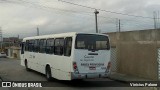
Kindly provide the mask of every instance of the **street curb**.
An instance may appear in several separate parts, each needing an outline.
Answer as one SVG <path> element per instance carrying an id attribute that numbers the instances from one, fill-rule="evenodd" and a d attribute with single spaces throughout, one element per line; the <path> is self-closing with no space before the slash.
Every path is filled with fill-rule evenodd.
<path id="1" fill-rule="evenodd" d="M 144 79 L 146 78 L 137 77 L 129 75 L 117 73 L 113 73 L 115 74 L 111 74 L 109 77 L 110 79 L 123 82 L 134 81 L 152 81 L 154 80 Z"/>

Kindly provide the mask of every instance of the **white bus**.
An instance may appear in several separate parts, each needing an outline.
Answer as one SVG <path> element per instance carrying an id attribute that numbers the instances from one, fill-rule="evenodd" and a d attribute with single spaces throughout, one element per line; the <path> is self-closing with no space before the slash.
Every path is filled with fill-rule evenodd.
<path id="1" fill-rule="evenodd" d="M 52 79 L 50 78 L 54 78 L 60 80 L 68 80 L 79 79 L 94 78 L 98 78 L 107 77 L 110 71 L 110 47 L 109 38 L 108 36 L 104 34 L 100 34 L 82 33 L 70 32 L 72 33 L 55 34 L 51 35 L 37 36 L 24 38 L 22 42 L 21 49 L 21 65 L 26 67 L 26 70 L 32 69 L 41 73 L 46 74 L 47 81 Z"/>

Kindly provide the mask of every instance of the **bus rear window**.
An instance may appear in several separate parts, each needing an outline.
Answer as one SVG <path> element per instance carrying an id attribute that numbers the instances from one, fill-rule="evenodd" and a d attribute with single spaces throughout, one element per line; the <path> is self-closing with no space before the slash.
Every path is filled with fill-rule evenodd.
<path id="1" fill-rule="evenodd" d="M 77 49 L 81 49 L 96 50 L 109 50 L 110 49 L 109 40 L 107 36 L 102 35 L 88 34 L 78 34 L 76 38 L 76 43 L 75 48 Z"/>

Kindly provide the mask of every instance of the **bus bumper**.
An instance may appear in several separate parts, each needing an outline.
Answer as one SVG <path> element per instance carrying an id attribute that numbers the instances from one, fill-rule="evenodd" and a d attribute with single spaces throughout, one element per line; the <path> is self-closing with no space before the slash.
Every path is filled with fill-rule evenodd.
<path id="1" fill-rule="evenodd" d="M 96 78 L 103 78 L 108 77 L 108 74 L 106 73 L 82 73 L 80 74 L 72 73 L 72 79 L 85 79 L 89 78 L 87 79 Z"/>

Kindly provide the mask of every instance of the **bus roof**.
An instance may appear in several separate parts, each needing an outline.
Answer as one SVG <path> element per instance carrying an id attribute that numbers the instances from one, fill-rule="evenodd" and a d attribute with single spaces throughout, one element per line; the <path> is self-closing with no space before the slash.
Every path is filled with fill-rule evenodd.
<path id="1" fill-rule="evenodd" d="M 43 35 L 39 36 L 27 37 L 22 40 L 36 39 L 47 38 L 60 37 L 74 36 L 77 34 L 91 34 L 104 35 L 109 36 L 105 34 L 93 33 L 85 33 L 81 32 L 83 33 L 75 32 L 69 32 L 67 33 L 63 33 L 57 34 Z"/>

